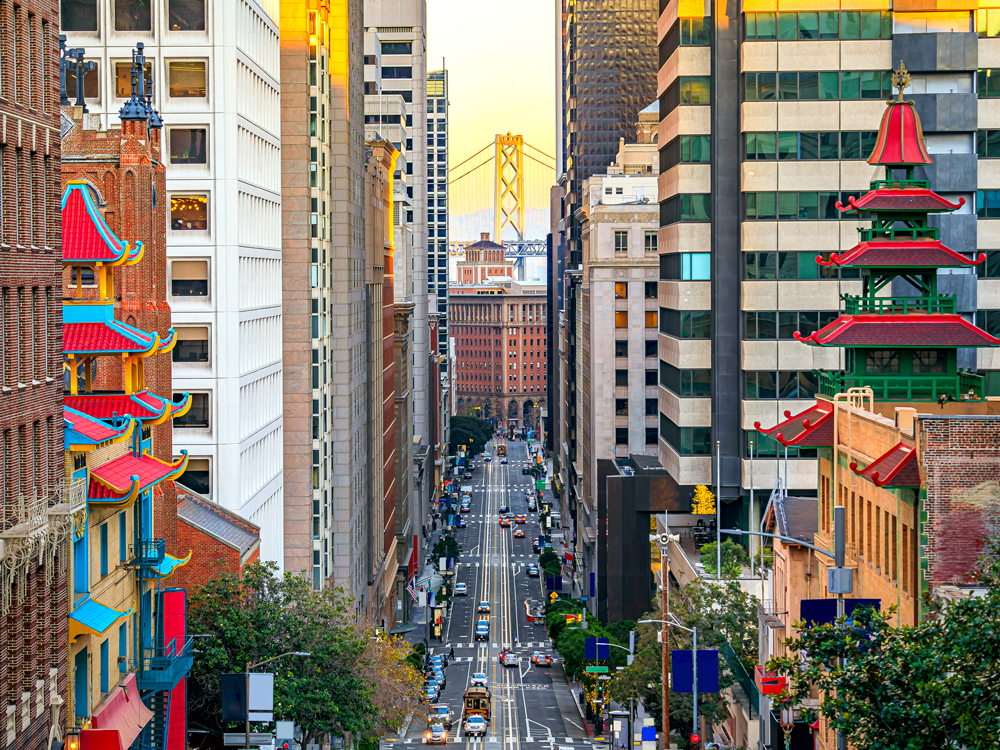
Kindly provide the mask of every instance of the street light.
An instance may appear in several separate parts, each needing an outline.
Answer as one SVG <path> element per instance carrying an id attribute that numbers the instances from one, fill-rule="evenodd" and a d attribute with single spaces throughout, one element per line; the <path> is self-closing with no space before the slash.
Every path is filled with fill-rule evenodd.
<path id="1" fill-rule="evenodd" d="M 248 662 L 246 666 L 245 681 L 246 718 L 245 727 L 245 748 L 249 750 L 250 732 L 250 682 L 249 678 L 251 669 L 257 668 L 263 665 L 286 656 L 293 656 L 306 657 L 311 656 L 311 652 L 303 652 L 296 651 L 292 652 L 286 652 L 253 664 Z"/>
<path id="2" fill-rule="evenodd" d="M 692 736 L 697 736 L 697 699 L 698 691 L 697 668 L 697 627 L 688 628 L 680 624 L 676 617 L 668 613 L 669 620 L 640 620 L 637 624 L 645 624 L 660 623 L 666 626 L 672 625 L 680 628 L 688 632 L 692 633 L 692 673 L 693 681 L 692 685 L 693 701 L 693 713 Z M 669 734 L 665 740 L 665 747 L 669 748 Z M 669 710 L 668 706 L 664 704 L 663 709 L 665 713 Z"/>

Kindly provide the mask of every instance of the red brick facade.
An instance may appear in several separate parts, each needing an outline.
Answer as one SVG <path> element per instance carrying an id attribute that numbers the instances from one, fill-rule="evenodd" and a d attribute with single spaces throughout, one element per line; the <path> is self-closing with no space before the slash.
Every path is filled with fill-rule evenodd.
<path id="1" fill-rule="evenodd" d="M 0 513 L 0 533 L 24 521 L 46 522 L 45 506 L 61 501 L 63 469 L 61 305 L 59 279 L 61 256 L 60 234 L 58 68 L 58 4 L 53 0 L 24 0 L 18 3 L 0 2 L 0 328 L 0 439 L 3 509 Z M 51 726 L 51 700 L 66 695 L 67 639 L 65 516 L 48 516 L 49 536 L 8 538 L 0 560 L 0 743 L 17 750 L 46 747 Z M 12 726 L 7 722 L 7 706 L 15 706 Z M 34 512 L 22 501 L 38 497 Z M 65 704 L 59 711 L 62 723 L 66 713 Z M 44 710 L 36 716 L 36 699 Z M 52 542 L 53 531 L 61 541 Z"/>
<path id="2" fill-rule="evenodd" d="M 259 528 L 233 512 L 197 497 L 188 494 L 181 490 L 178 494 L 179 503 L 191 503 L 203 507 L 232 525 L 257 537 L 248 550 L 244 551 L 234 544 L 208 532 L 182 516 L 177 517 L 177 545 L 185 557 L 189 550 L 192 554 L 190 562 L 177 570 L 170 580 L 170 585 L 187 589 L 190 593 L 196 585 L 201 585 L 225 572 L 238 573 L 246 566 L 259 559 Z"/>

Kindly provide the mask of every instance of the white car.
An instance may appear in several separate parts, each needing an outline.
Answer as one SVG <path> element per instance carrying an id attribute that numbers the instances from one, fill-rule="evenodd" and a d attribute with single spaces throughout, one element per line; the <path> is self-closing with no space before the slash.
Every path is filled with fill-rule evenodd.
<path id="1" fill-rule="evenodd" d="M 454 594 L 456 596 L 468 596 L 468 588 L 466 583 L 460 582 L 455 585 Z"/>
<path id="2" fill-rule="evenodd" d="M 464 729 L 466 736 L 475 735 L 484 736 L 486 732 L 487 724 L 486 720 L 483 716 L 473 715 L 466 718 Z"/>
<path id="3" fill-rule="evenodd" d="M 491 462 L 491 455 L 488 453 L 484 453 L 483 456 L 483 460 L 486 462 Z"/>
<path id="4" fill-rule="evenodd" d="M 488 687 L 488 679 L 486 673 L 474 673 L 471 677 L 470 686 L 474 687 L 479 686 Z"/>

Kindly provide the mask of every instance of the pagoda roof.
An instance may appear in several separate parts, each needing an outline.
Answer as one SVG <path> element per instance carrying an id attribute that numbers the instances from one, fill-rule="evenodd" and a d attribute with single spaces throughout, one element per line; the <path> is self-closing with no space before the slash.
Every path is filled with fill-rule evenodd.
<path id="1" fill-rule="evenodd" d="M 905 444 L 901 442 L 873 462 L 863 470 L 859 470 L 857 462 L 851 462 L 850 467 L 855 473 L 881 487 L 920 487 L 919 471 L 916 456 L 916 448 Z"/>
<path id="2" fill-rule="evenodd" d="M 192 400 L 189 394 L 185 393 L 180 402 L 174 402 L 146 390 L 132 394 L 94 394 L 68 395 L 64 396 L 64 405 L 97 419 L 108 419 L 114 416 L 130 415 L 148 425 L 161 424 L 167 420 L 183 416 L 190 408 Z"/>
<path id="3" fill-rule="evenodd" d="M 120 506 L 130 505 L 140 493 L 163 481 L 176 479 L 186 470 L 188 459 L 187 451 L 182 451 L 182 457 L 173 463 L 164 462 L 145 453 L 139 458 L 130 453 L 89 471 L 88 501 L 93 504 Z"/>
<path id="4" fill-rule="evenodd" d="M 139 262 L 143 257 L 144 245 L 139 241 L 132 247 L 117 237 L 107 224 L 96 203 L 87 182 L 83 180 L 73 180 L 68 182 L 62 201 L 62 243 L 63 249 L 62 262 L 66 265 L 95 264 L 118 265 L 122 264 L 131 265 Z"/>
<path id="5" fill-rule="evenodd" d="M 157 333 L 148 333 L 111 318 L 100 322 L 66 323 L 63 327 L 63 353 L 68 354 L 135 354 L 141 356 L 147 356 L 171 350 L 176 341 L 174 329 L 170 329 L 166 341 L 161 340 Z"/>
<path id="6" fill-rule="evenodd" d="M 135 428 L 135 420 L 127 417 L 117 426 L 103 419 L 98 418 L 70 407 L 64 403 L 64 441 L 65 449 L 76 451 L 88 451 L 104 445 L 122 442 L 130 438 Z"/>
<path id="7" fill-rule="evenodd" d="M 934 162 L 927 152 L 919 116 L 913 101 L 904 101 L 900 100 L 888 101 L 887 108 L 883 115 L 874 148 L 867 160 L 869 164 L 888 166 L 909 166 L 930 164 Z M 905 86 L 910 81 L 907 76 Z M 894 75 L 894 87 L 896 83 Z"/>
<path id="8" fill-rule="evenodd" d="M 908 239 L 904 240 L 865 241 L 843 254 L 832 253 L 828 262 L 817 255 L 817 263 L 822 266 L 845 266 L 883 268 L 925 268 L 964 267 L 976 265 L 985 261 L 985 254 L 981 252 L 977 259 L 970 259 L 949 248 L 938 240 L 922 239 Z"/>
<path id="9" fill-rule="evenodd" d="M 760 432 L 771 437 L 786 446 L 803 447 L 824 447 L 833 445 L 833 403 L 819 399 L 813 406 L 793 416 L 788 409 L 784 413 L 786 420 L 769 429 L 762 429 L 759 420 L 753 425 Z"/>
<path id="10" fill-rule="evenodd" d="M 958 204 L 953 204 L 931 190 L 926 188 L 912 189 L 880 188 L 864 194 L 861 198 L 849 197 L 847 207 L 838 201 L 836 205 L 841 212 L 887 212 L 892 211 L 907 212 L 939 212 L 956 210 L 965 204 L 965 198 L 959 198 Z"/>
<path id="11" fill-rule="evenodd" d="M 880 348 L 922 347 L 983 347 L 1000 345 L 1000 340 L 964 320 L 960 315 L 946 314 L 924 314 L 884 315 L 844 315 L 809 336 L 803 336 L 797 332 L 793 333 L 795 340 L 821 346 L 873 347 Z"/>

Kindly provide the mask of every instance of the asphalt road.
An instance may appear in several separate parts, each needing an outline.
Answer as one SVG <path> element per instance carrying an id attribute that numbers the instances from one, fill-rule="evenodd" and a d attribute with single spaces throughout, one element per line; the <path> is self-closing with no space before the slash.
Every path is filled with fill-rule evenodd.
<path id="1" fill-rule="evenodd" d="M 527 493 L 533 492 L 533 477 L 521 473 L 529 458 L 525 442 L 508 442 L 508 464 L 502 464 L 492 443 L 487 448 L 493 460 L 475 459 L 474 477 L 461 483 L 473 487 L 470 513 L 463 514 L 468 526 L 455 532 L 462 549 L 456 580 L 469 586 L 468 597 L 454 597 L 451 617 L 445 632 L 445 644 L 432 643 L 433 654 L 448 654 L 452 647 L 456 655 L 444 672 L 447 683 L 438 702 L 448 704 L 455 719 L 447 744 L 463 743 L 468 750 L 520 750 L 542 745 L 549 749 L 567 745 L 589 748 L 600 743 L 590 743 L 556 655 L 542 626 L 527 622 L 524 600 L 541 603 L 543 595 L 538 578 L 526 576 L 526 564 L 537 560 L 530 541 L 540 533 L 536 513 L 527 512 Z M 487 673 L 492 696 L 491 715 L 485 738 L 466 738 L 462 729 L 463 693 L 475 672 Z M 427 727 L 426 714 L 421 710 L 415 714 L 404 737 L 395 739 L 394 744 L 422 744 Z M 527 515 L 527 523 L 504 528 L 498 524 L 499 507 L 506 504 L 512 513 Z M 498 664 L 498 655 L 505 646 L 520 657 L 518 666 L 505 667 Z M 490 619 L 489 640 L 475 641 L 476 624 L 481 617 Z M 552 668 L 537 667 L 529 660 L 535 650 L 553 657 Z M 477 613 L 479 602 L 488 602 L 489 614 Z M 524 529 L 525 538 L 514 538 L 515 529 Z"/>

